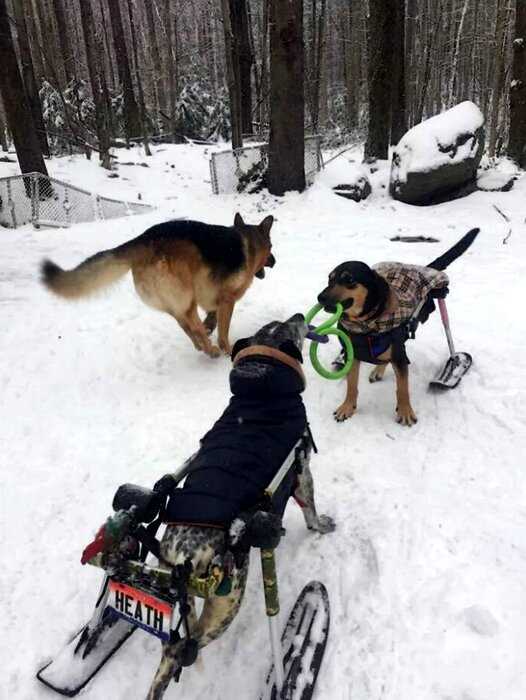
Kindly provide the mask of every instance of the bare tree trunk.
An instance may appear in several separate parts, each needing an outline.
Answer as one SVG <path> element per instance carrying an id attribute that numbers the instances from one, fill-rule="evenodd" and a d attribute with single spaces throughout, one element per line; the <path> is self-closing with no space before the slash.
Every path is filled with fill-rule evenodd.
<path id="1" fill-rule="evenodd" d="M 177 142 L 176 125 L 176 116 L 177 84 L 177 29 L 177 12 L 174 13 L 174 20 L 172 23 L 171 10 L 171 0 L 165 0 L 165 28 L 167 39 L 167 48 L 168 84 L 168 99 L 169 111 L 170 129 L 172 133 L 172 139 Z"/>
<path id="2" fill-rule="evenodd" d="M 424 108 L 428 89 L 430 84 L 431 70 L 433 62 L 432 59 L 434 55 L 441 24 L 441 17 L 443 10 L 443 0 L 440 0 L 440 4 L 438 8 L 437 15 L 433 28 L 428 31 L 427 36 L 427 41 L 425 45 L 425 56 L 424 69 L 421 83 L 419 93 L 417 97 L 415 116 L 414 122 L 419 123 L 422 121 Z"/>
<path id="3" fill-rule="evenodd" d="M 157 15 L 154 11 L 154 4 L 155 0 L 144 0 L 146 12 L 146 17 L 148 29 L 148 43 L 150 48 L 155 74 L 155 81 L 154 81 L 158 110 L 164 111 L 167 109 L 165 84 L 163 74 L 162 62 L 157 39 L 159 32 L 156 28 L 159 24 L 159 19 Z"/>
<path id="4" fill-rule="evenodd" d="M 53 7 L 58 29 L 58 36 L 63 62 L 65 81 L 67 85 L 75 76 L 75 64 L 71 47 L 70 36 L 67 24 L 65 11 L 64 0 L 53 0 Z"/>
<path id="5" fill-rule="evenodd" d="M 387 159 L 390 137 L 391 113 L 391 71 L 394 51 L 393 32 L 393 27 L 395 23 L 395 0 L 369 0 L 369 19 L 367 44 L 368 54 L 367 60 L 369 97 L 368 133 L 364 151 L 364 160 Z"/>
<path id="6" fill-rule="evenodd" d="M 133 13 L 132 0 L 127 0 L 131 35 L 131 41 L 134 61 L 136 82 L 138 87 L 140 123 L 141 131 L 143 138 L 144 147 L 146 156 L 152 156 L 149 143 L 147 119 L 143 86 L 139 67 L 137 47 L 137 42 L 135 22 Z"/>
<path id="7" fill-rule="evenodd" d="M 118 70 L 119 78 L 123 90 L 124 104 L 124 116 L 125 132 L 127 141 L 134 136 L 138 136 L 141 132 L 141 121 L 137 104 L 135 98 L 128 54 L 123 27 L 120 5 L 118 0 L 109 0 L 109 7 L 112 26 L 113 38 Z"/>
<path id="8" fill-rule="evenodd" d="M 342 37 L 344 48 L 343 52 L 344 70 L 345 97 L 346 125 L 350 130 L 357 125 L 358 121 L 359 99 L 360 95 L 359 86 L 360 78 L 354 58 L 357 52 L 355 46 L 358 41 L 358 34 L 355 30 L 356 20 L 354 3 L 350 3 L 341 9 Z"/>
<path id="9" fill-rule="evenodd" d="M 281 195 L 290 190 L 304 191 L 305 187 L 304 154 L 304 83 L 303 0 L 290 0 L 284 3 L 279 0 L 271 0 L 270 33 L 270 70 L 271 92 L 270 104 L 271 114 L 270 120 L 269 165 L 267 175 L 268 190 L 273 194 Z"/>
<path id="10" fill-rule="evenodd" d="M 406 55 L 407 59 L 406 82 L 407 106 L 408 127 L 412 126 L 414 123 L 416 107 L 417 83 L 417 64 L 418 34 L 417 30 L 418 14 L 417 0 L 407 0 L 406 11 Z"/>
<path id="11" fill-rule="evenodd" d="M 222 0 L 223 20 L 225 40 L 226 62 L 226 71 L 230 102 L 232 137 L 232 146 L 234 149 L 242 147 L 241 95 L 239 71 L 239 63 L 234 60 L 234 45 L 235 41 L 232 28 L 230 8 L 230 4 L 229 0 Z"/>
<path id="12" fill-rule="evenodd" d="M 117 91 L 118 81 L 116 76 L 115 63 L 113 59 L 113 46 L 110 40 L 110 33 L 111 19 L 109 15 L 108 4 L 113 4 L 107 0 L 98 0 L 100 15 L 100 20 L 97 24 L 97 29 L 102 28 L 102 31 L 96 31 L 97 41 L 100 43 L 102 51 L 99 57 L 103 70 L 105 84 L 113 91 Z M 112 112 L 112 124 L 114 121 L 114 117 Z M 119 2 L 119 0 L 113 0 L 113 2 Z"/>
<path id="13" fill-rule="evenodd" d="M 470 99 L 477 102 L 479 97 L 476 92 L 477 82 L 477 64 L 478 38 L 479 0 L 474 0 L 473 25 L 473 34 L 471 54 L 471 60 L 470 89 Z"/>
<path id="14" fill-rule="evenodd" d="M 460 22 L 457 30 L 450 77 L 447 104 L 448 107 L 452 106 L 454 99 L 458 81 L 458 65 L 461 39 L 465 20 L 470 0 L 464 0 Z"/>
<path id="15" fill-rule="evenodd" d="M 5 109 L 10 130 L 13 137 L 21 172 L 26 173 L 36 171 L 47 175 L 47 172 L 29 104 L 25 92 L 17 61 L 6 4 L 6 0 L 0 0 L 0 54 L 2 58 L 0 62 L 0 91 Z"/>
<path id="16" fill-rule="evenodd" d="M 40 29 L 41 38 L 40 45 L 46 47 L 46 62 L 51 68 L 52 75 L 58 75 L 57 64 L 57 55 L 56 36 L 53 25 L 53 18 L 50 12 L 48 12 L 48 5 L 47 0 L 28 0 L 33 2 L 33 14 L 36 28 L 37 24 Z"/>
<path id="17" fill-rule="evenodd" d="M 27 97 L 43 155 L 49 156 L 49 147 L 47 139 L 39 94 L 39 88 L 35 77 L 34 70 L 27 31 L 26 21 L 24 15 L 25 8 L 22 0 L 18 0 L 13 6 L 19 50 L 21 70 Z"/>
<path id="18" fill-rule="evenodd" d="M 326 1 L 327 0 L 320 0 L 320 8 L 319 17 L 316 17 L 316 5 L 313 1 L 313 24 L 312 28 L 313 40 L 313 45 L 311 71 L 311 98 L 310 102 L 311 122 L 312 129 L 315 133 L 318 129 L 320 112 L 320 97 L 322 74 L 322 66 L 324 57 L 325 41 Z"/>
<path id="19" fill-rule="evenodd" d="M 8 152 L 9 146 L 7 137 L 6 122 L 5 111 L 3 107 L 2 98 L 0 93 L 0 144 L 3 152 Z"/>
<path id="20" fill-rule="evenodd" d="M 42 53 L 40 47 L 34 12 L 33 3 L 29 0 L 25 0 L 25 12 L 26 28 L 32 57 L 35 76 L 36 80 L 40 84 L 45 76 Z"/>
<path id="21" fill-rule="evenodd" d="M 232 33 L 232 45 L 234 69 L 236 77 L 239 81 L 241 125 L 243 135 L 253 133 L 252 122 L 252 101 L 251 78 L 253 58 L 249 32 L 247 0 L 230 0 L 230 13 Z"/>
<path id="22" fill-rule="evenodd" d="M 268 112 L 267 106 L 268 104 L 268 43 L 269 21 L 269 4 L 270 0 L 263 0 L 261 27 L 260 35 L 261 33 L 260 53 L 261 59 L 259 72 L 256 70 L 256 92 L 257 108 L 259 127 L 259 133 L 263 132 Z"/>
<path id="23" fill-rule="evenodd" d="M 99 145 L 99 157 L 103 168 L 111 170 L 110 145 L 110 124 L 108 103 L 105 95 L 106 91 L 103 62 L 99 54 L 101 42 L 97 42 L 95 35 L 95 27 L 91 0 L 80 0 L 81 21 L 82 25 L 86 50 L 88 67 L 94 103 L 97 134 Z"/>
<path id="24" fill-rule="evenodd" d="M 495 156 L 499 113 L 501 96 L 504 80 L 504 34 L 505 0 L 497 0 L 495 35 L 495 57 L 493 69 L 493 76 L 492 95 L 490 111 L 488 154 L 491 159 Z"/>
<path id="25" fill-rule="evenodd" d="M 526 3 L 522 0 L 515 0 L 516 9 L 515 30 L 513 45 L 513 58 L 512 79 L 510 89 L 510 128 L 508 148 L 508 155 L 516 161 L 522 169 L 526 169 Z"/>
<path id="26" fill-rule="evenodd" d="M 407 130 L 406 80 L 405 75 L 406 48 L 405 39 L 405 0 L 395 0 L 395 23 L 393 28 L 394 34 L 393 69 L 392 118 L 390 138 L 390 143 L 396 145 Z"/>

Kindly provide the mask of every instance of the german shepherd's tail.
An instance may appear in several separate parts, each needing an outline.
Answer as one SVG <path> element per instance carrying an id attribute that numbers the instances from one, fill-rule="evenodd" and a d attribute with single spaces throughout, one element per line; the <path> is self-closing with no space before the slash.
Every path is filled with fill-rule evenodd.
<path id="1" fill-rule="evenodd" d="M 464 253 L 470 246 L 480 231 L 479 227 L 471 230 L 451 248 L 426 266 L 430 268 L 441 271 L 446 269 L 450 264 Z"/>
<path id="2" fill-rule="evenodd" d="M 122 251 L 115 249 L 100 252 L 88 258 L 71 270 L 64 270 L 50 260 L 43 260 L 41 267 L 42 281 L 47 288 L 61 297 L 72 300 L 91 295 L 117 281 L 130 270 L 133 259 Z"/>

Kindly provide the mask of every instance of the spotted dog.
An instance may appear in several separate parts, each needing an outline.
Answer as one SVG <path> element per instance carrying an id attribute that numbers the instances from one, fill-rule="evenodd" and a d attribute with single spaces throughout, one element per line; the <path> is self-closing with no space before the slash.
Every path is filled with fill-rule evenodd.
<path id="1" fill-rule="evenodd" d="M 355 360 L 347 377 L 347 389 L 344 401 L 334 412 L 335 419 L 340 422 L 352 417 L 357 407 L 359 371 L 361 361 L 377 365 L 369 375 L 370 382 L 381 381 L 388 363 L 392 364 L 396 379 L 396 421 L 409 427 L 418 421 L 410 401 L 408 371 L 409 360 L 405 350 L 405 343 L 418 322 L 425 322 L 434 307 L 433 298 L 447 295 L 449 281 L 444 269 L 467 250 L 480 230 L 472 229 L 454 246 L 441 256 L 426 266 L 422 266 L 393 262 L 380 263 L 371 267 L 361 261 L 350 261 L 339 264 L 329 275 L 328 285 L 318 296 L 318 300 L 328 312 L 336 311 L 336 302 L 342 303 L 344 311 L 338 326 L 349 335 L 353 345 Z"/>
<path id="2" fill-rule="evenodd" d="M 201 615 L 197 618 L 193 604 L 189 618 L 192 637 L 201 648 L 219 637 L 235 618 L 243 599 L 249 564 L 249 548 L 241 546 L 246 521 L 239 515 L 256 509 L 265 490 L 297 442 L 303 437 L 302 448 L 296 455 L 296 469 L 291 470 L 273 498 L 274 511 L 281 515 L 290 496 L 294 496 L 301 507 L 307 528 L 323 534 L 333 531 L 335 525 L 330 517 L 317 514 L 314 499 L 314 487 L 309 465 L 312 443 L 301 393 L 306 385 L 301 367 L 303 343 L 307 330 L 302 314 L 296 314 L 285 322 L 273 322 L 263 327 L 252 337 L 238 341 L 232 350 L 233 368 L 230 374 L 231 400 L 223 414 L 201 441 L 199 450 L 191 459 L 191 469 L 182 488 L 170 488 L 170 475 L 164 476 L 156 486 L 158 491 L 170 493 L 166 514 L 167 527 L 161 542 L 161 557 L 167 565 L 174 566 L 190 560 L 194 574 L 205 576 L 217 562 L 228 563 L 232 585 L 229 594 L 206 597 Z M 177 676 L 183 662 L 184 640 L 163 644 L 162 658 L 148 696 L 148 700 L 160 700 L 173 676 Z"/>

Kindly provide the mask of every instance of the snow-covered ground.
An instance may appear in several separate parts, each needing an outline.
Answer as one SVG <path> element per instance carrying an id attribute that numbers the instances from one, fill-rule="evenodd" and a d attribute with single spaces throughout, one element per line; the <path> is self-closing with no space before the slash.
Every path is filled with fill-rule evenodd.
<path id="1" fill-rule="evenodd" d="M 472 352 L 475 364 L 456 390 L 439 395 L 428 393 L 427 386 L 448 355 L 438 314 L 434 314 L 410 344 L 412 400 L 420 422 L 409 430 L 394 422 L 394 381 L 390 370 L 382 384 L 369 385 L 363 371 L 358 413 L 349 422 L 335 424 L 331 413 L 343 398 L 345 383 L 322 380 L 306 362 L 308 380 L 305 401 L 320 452 L 312 461 L 320 510 L 337 519 L 337 532 L 324 537 L 307 533 L 294 503 L 286 513 L 287 535 L 278 553 L 283 620 L 304 583 L 315 577 L 327 584 L 332 606 L 332 629 L 315 697 L 328 700 L 523 700 L 526 695 L 526 514 L 525 493 L 526 407 L 526 337 L 523 306 L 526 295 L 526 177 L 509 193 L 477 193 L 449 204 L 421 209 L 390 200 L 387 193 L 388 164 L 372 175 L 373 195 L 360 205 L 332 194 L 333 179 L 345 182 L 348 154 L 332 163 L 308 191 L 278 199 L 268 195 L 211 195 L 207 148 L 191 146 L 157 146 L 149 168 L 121 166 L 119 179 L 107 179 L 105 171 L 79 157 L 56 159 L 49 164 L 52 175 L 107 195 L 153 203 L 159 207 L 148 215 L 50 230 L 2 230 L 0 273 L 1 335 L 0 418 L 2 570 L 1 697 L 17 700 L 49 699 L 54 695 L 34 679 L 34 672 L 62 646 L 90 614 L 101 572 L 79 564 L 81 550 L 110 512 L 113 492 L 123 481 L 149 485 L 189 456 L 228 401 L 228 358 L 213 361 L 196 353 L 173 320 L 141 304 L 128 277 L 99 297 L 71 304 L 49 295 L 38 281 L 38 262 L 48 256 L 64 267 L 140 234 L 148 225 L 178 215 L 229 226 L 238 210 L 249 223 L 274 214 L 273 242 L 277 263 L 262 282 L 257 280 L 235 309 L 231 339 L 249 335 L 263 323 L 311 308 L 331 269 L 342 260 L 429 262 L 476 225 L 483 230 L 471 249 L 451 267 L 450 320 L 458 349 Z M 256 699 L 270 660 L 258 561 L 254 556 L 245 602 L 230 630 L 169 690 L 166 698 Z M 159 659 L 159 643 L 139 631 L 81 694 L 87 700 L 143 698 Z M 434 235 L 439 243 L 406 244 L 388 240 L 393 235 Z M 139 150 L 119 155 L 122 160 L 144 161 Z M 0 177 L 17 168 L 0 163 Z M 508 226 L 493 205 L 511 218 Z"/>

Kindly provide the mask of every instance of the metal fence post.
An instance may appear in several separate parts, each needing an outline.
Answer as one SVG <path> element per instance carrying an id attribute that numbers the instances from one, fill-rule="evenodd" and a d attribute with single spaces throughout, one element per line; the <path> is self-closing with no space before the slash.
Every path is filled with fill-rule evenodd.
<path id="1" fill-rule="evenodd" d="M 39 212 L 39 194 L 37 191 L 37 186 L 38 182 L 36 173 L 32 173 L 28 176 L 30 177 L 31 197 L 31 204 L 32 218 L 31 216 L 32 223 L 35 228 L 38 228 Z"/>
<path id="2" fill-rule="evenodd" d="M 8 197 L 7 204 L 9 208 L 11 214 L 11 218 L 13 223 L 13 228 L 17 228 L 16 215 L 15 204 L 13 200 L 12 195 L 11 181 L 10 178 L 7 182 L 7 189 Z"/>

